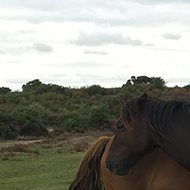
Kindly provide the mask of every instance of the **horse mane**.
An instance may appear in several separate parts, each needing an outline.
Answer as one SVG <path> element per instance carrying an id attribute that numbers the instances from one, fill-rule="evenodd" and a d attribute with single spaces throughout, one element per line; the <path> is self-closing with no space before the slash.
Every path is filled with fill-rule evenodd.
<path id="1" fill-rule="evenodd" d="M 110 137 L 105 137 L 105 136 L 99 138 L 92 143 L 90 145 L 85 154 L 77 172 L 74 180 L 71 184 L 69 188 L 69 190 L 102 190 L 102 185 L 100 168 L 101 158 L 106 146 L 108 141 L 109 141 Z"/>
<path id="2" fill-rule="evenodd" d="M 166 140 L 173 140 L 172 135 L 173 127 L 172 120 L 172 116 L 175 109 L 180 109 L 188 113 L 188 109 L 185 109 L 189 107 L 188 103 L 184 101 L 177 101 L 173 100 L 167 101 L 162 100 L 149 97 L 146 105 L 145 106 L 145 112 L 151 124 L 151 127 L 156 134 L 160 136 Z"/>
<path id="3" fill-rule="evenodd" d="M 177 109 L 181 109 L 185 112 L 189 114 L 190 114 L 190 106 L 187 102 L 183 101 L 166 101 L 151 97 L 148 96 L 146 106 L 139 111 L 143 111 L 151 123 L 151 127 L 150 131 L 154 131 L 150 134 L 153 136 L 153 140 L 155 137 L 155 141 L 158 141 L 158 135 L 166 140 L 172 140 L 172 132 L 173 128 L 172 121 L 172 115 L 174 110 Z M 133 99 L 133 100 L 126 102 L 122 110 L 121 116 L 121 120 L 128 129 L 129 130 L 133 130 L 132 126 L 130 125 L 130 121 L 134 121 L 135 122 L 134 114 L 133 113 L 135 104 L 138 99 L 138 98 Z"/>

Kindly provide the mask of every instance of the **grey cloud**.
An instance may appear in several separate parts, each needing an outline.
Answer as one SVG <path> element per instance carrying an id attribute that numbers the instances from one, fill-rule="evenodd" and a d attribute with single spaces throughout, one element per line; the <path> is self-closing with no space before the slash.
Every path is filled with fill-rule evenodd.
<path id="1" fill-rule="evenodd" d="M 122 33 L 117 33 L 113 34 L 107 33 L 96 33 L 86 34 L 85 32 L 81 31 L 80 31 L 77 39 L 72 39 L 68 40 L 70 43 L 75 44 L 79 46 L 96 46 L 112 44 L 127 45 L 137 46 L 141 46 L 143 43 L 142 41 L 138 39 L 134 40 L 132 39 L 128 36 L 124 37 Z"/>
<path id="2" fill-rule="evenodd" d="M 33 49 L 34 49 L 40 52 L 52 52 L 53 50 L 54 49 L 50 46 L 43 43 L 34 43 L 33 45 Z"/>
<path id="3" fill-rule="evenodd" d="M 146 45 L 145 43 L 145 46 L 152 47 L 155 45 L 151 43 L 147 43 Z"/>
<path id="4" fill-rule="evenodd" d="M 161 35 L 162 37 L 166 39 L 179 40 L 182 36 L 183 35 L 171 33 L 165 33 Z"/>
<path id="5" fill-rule="evenodd" d="M 107 55 L 108 53 L 104 51 L 96 51 L 86 50 L 85 49 L 84 54 L 92 54 L 103 55 Z"/>
<path id="6" fill-rule="evenodd" d="M 0 54 L 5 54 L 18 55 L 27 53 L 32 52 L 35 50 L 35 51 L 42 52 L 51 52 L 53 51 L 52 47 L 43 43 L 34 43 L 33 46 L 13 46 L 15 47 L 9 46 L 1 46 L 0 49 Z"/>
<path id="7" fill-rule="evenodd" d="M 181 1 L 177 0 L 158 0 L 160 1 L 156 0 L 129 0 L 135 2 L 142 4 L 161 4 L 176 3 L 190 3 L 190 1 L 188 0 L 179 0 Z"/>
<path id="8" fill-rule="evenodd" d="M 174 22 L 185 24 L 189 24 L 189 8 L 187 5 L 185 9 L 178 9 L 178 4 L 173 7 L 174 2 L 180 2 L 177 0 L 172 1 L 170 0 L 162 1 L 154 0 L 131 0 L 125 1 L 121 0 L 115 1 L 103 1 L 103 2 L 99 0 L 95 1 L 80 1 L 56 0 L 52 1 L 36 0 L 27 0 L 23 1 L 19 0 L 0 0 L 0 7 L 6 8 L 9 12 L 9 9 L 14 9 L 18 11 L 15 13 L 11 12 L 11 14 L 7 13 L 5 14 L 0 12 L 0 18 L 8 20 L 25 20 L 29 22 L 37 24 L 43 22 L 49 21 L 54 22 L 87 22 L 99 24 L 104 24 L 112 26 L 133 26 L 142 27 L 149 26 L 162 25 L 166 23 Z M 165 3 L 169 3 L 172 5 L 167 9 L 161 9 L 156 5 L 157 3 L 165 5 Z M 190 2 L 189 0 L 182 0 L 179 4 Z M 147 6 L 147 4 L 151 4 Z"/>

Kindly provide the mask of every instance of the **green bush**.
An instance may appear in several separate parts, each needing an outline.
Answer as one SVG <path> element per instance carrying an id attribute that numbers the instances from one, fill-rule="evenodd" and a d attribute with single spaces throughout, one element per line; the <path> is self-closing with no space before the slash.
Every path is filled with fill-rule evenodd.
<path id="1" fill-rule="evenodd" d="M 41 135 L 45 135 L 47 131 L 46 130 L 43 126 L 41 122 L 40 113 L 40 111 L 36 109 L 25 107 L 21 107 L 16 109 L 15 109 L 11 114 L 12 125 L 19 130 L 19 134 L 22 136 L 31 135 L 39 136 Z"/>
<path id="2" fill-rule="evenodd" d="M 105 95 L 105 88 L 104 88 L 99 85 L 93 85 L 87 88 L 86 89 L 86 93 L 88 93 L 90 95 L 97 95 L 95 94 Z"/>
<path id="3" fill-rule="evenodd" d="M 121 109 L 123 105 L 122 102 L 122 98 L 118 95 L 116 96 L 105 96 L 102 100 L 102 102 L 105 102 L 108 106 L 109 110 L 108 110 L 110 114 L 110 118 L 111 117 L 115 118 L 114 117 L 118 118 L 120 115 Z"/>
<path id="4" fill-rule="evenodd" d="M 74 129 L 79 131 L 82 130 L 86 129 L 88 127 L 89 121 L 88 117 L 79 113 L 78 111 L 66 111 L 60 115 L 58 123 L 58 126 L 65 130 L 69 131 L 74 130 Z"/>
<path id="5" fill-rule="evenodd" d="M 103 104 L 101 105 L 100 105 L 96 107 L 91 109 L 90 118 L 90 122 L 91 126 L 96 127 L 94 128 L 99 128 L 108 121 L 110 117 L 108 104 Z"/>
<path id="6" fill-rule="evenodd" d="M 18 135 L 18 133 L 9 125 L 10 119 L 10 115 L 7 113 L 4 112 L 6 111 L 0 110 L 0 138 L 5 139 L 12 139 L 17 137 Z"/>

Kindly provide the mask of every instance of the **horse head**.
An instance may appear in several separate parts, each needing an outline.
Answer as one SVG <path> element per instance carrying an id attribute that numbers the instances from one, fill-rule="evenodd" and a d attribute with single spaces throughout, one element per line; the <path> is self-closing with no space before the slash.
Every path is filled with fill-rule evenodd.
<path id="1" fill-rule="evenodd" d="M 140 98 L 135 99 L 125 103 L 122 112 L 121 117 L 118 122 L 117 126 L 117 130 L 113 141 L 110 147 L 108 155 L 106 161 L 106 165 L 109 170 L 113 173 L 120 175 L 125 175 L 128 171 L 142 156 L 146 154 L 148 150 L 153 149 L 154 145 L 149 134 L 148 126 L 149 122 L 146 117 L 143 111 L 147 101 L 147 95 L 143 94 Z"/>

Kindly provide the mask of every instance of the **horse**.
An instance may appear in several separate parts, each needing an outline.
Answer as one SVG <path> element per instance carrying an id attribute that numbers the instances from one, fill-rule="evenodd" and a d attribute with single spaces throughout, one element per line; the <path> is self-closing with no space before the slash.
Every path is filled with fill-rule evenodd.
<path id="1" fill-rule="evenodd" d="M 103 190 L 101 189 L 110 190 L 180 190 L 178 189 L 189 190 L 190 188 L 190 173 L 180 165 L 172 159 L 159 148 L 157 148 L 149 154 L 149 152 L 135 164 L 126 175 L 121 176 L 115 175 L 109 171 L 106 167 L 105 161 L 108 154 L 109 149 L 113 141 L 114 137 L 101 137 L 94 141 L 87 150 L 85 154 L 73 181 L 70 185 L 69 190 Z"/>
<path id="2" fill-rule="evenodd" d="M 112 144 L 109 151 L 106 161 L 106 165 L 109 170 L 113 173 L 119 175 L 125 175 L 135 163 L 141 159 L 145 155 L 149 152 L 153 151 L 155 148 L 159 147 L 168 155 L 187 170 L 190 171 L 190 106 L 187 102 L 181 101 L 165 101 L 152 97 L 148 97 L 145 92 L 143 95 L 139 97 L 126 102 L 123 107 L 120 118 L 117 125 L 117 130 Z"/>

